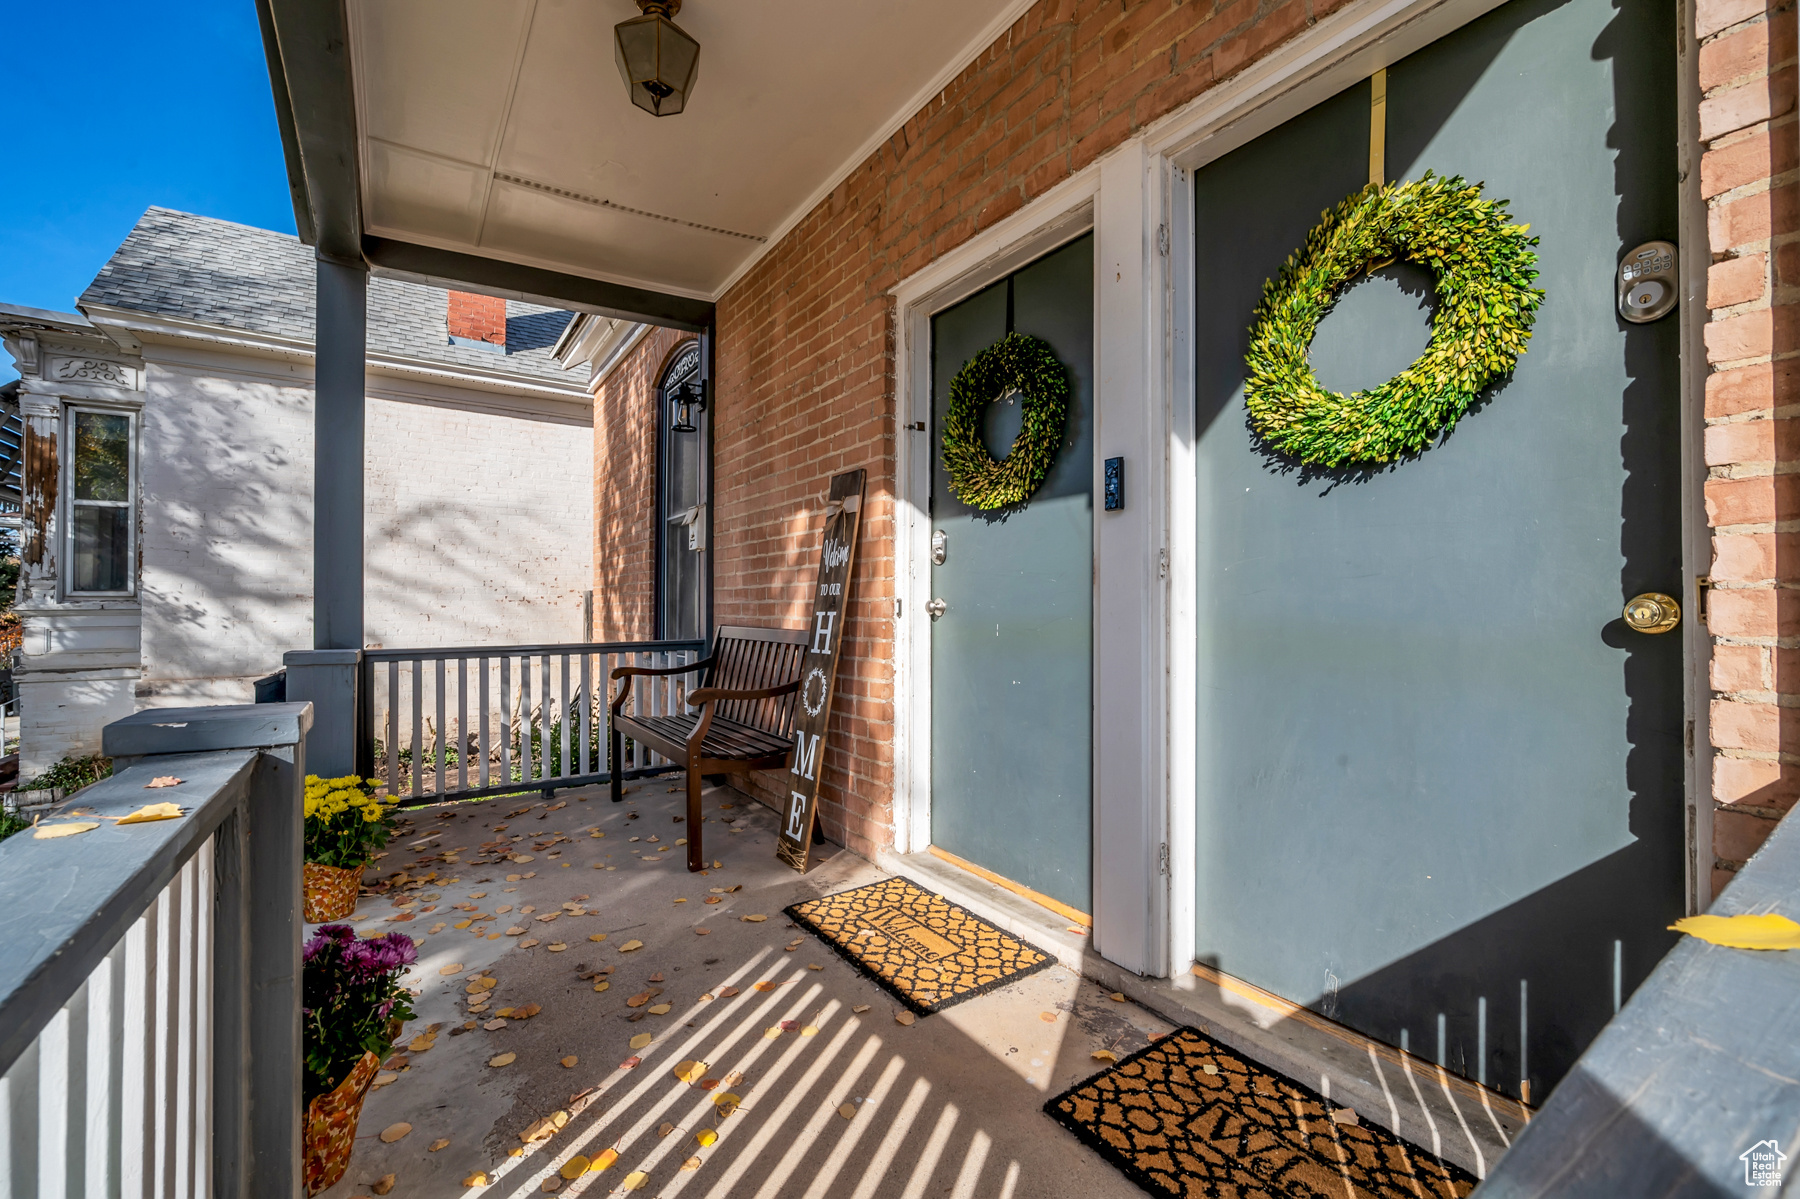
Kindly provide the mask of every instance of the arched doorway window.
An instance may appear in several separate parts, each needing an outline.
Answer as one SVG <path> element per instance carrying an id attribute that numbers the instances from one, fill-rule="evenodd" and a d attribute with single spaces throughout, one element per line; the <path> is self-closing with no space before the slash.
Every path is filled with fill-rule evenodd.
<path id="1" fill-rule="evenodd" d="M 703 401 L 701 342 L 692 341 L 679 348 L 665 370 L 658 388 L 659 467 L 658 472 L 658 636 L 663 639 L 702 639 L 706 633 L 706 556 L 708 531 L 706 449 L 709 439 L 709 414 Z"/>

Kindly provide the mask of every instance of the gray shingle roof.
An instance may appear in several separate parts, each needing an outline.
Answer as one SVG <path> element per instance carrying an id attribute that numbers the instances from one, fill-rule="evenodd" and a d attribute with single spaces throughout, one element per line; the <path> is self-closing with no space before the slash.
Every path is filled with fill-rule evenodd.
<path id="1" fill-rule="evenodd" d="M 152 206 L 79 299 L 81 305 L 95 304 L 184 319 L 224 328 L 311 341 L 314 335 L 314 252 L 289 235 Z M 370 351 L 515 374 L 530 379 L 577 387 L 586 382 L 588 367 L 565 371 L 549 352 L 573 313 L 507 300 L 507 354 L 448 344 L 446 291 L 387 279 L 372 279 L 369 291 L 368 344 Z"/>

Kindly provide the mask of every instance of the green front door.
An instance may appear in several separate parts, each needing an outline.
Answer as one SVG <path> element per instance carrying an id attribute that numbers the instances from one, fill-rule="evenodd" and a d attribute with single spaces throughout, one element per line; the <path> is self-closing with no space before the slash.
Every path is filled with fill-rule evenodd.
<path id="1" fill-rule="evenodd" d="M 981 513 L 951 496 L 940 454 L 934 454 L 931 527 L 942 535 L 943 563 L 932 567 L 932 594 L 946 605 L 932 626 L 931 832 L 933 845 L 1082 912 L 1090 911 L 1091 805 L 1092 420 L 1093 240 L 1089 234 L 936 316 L 932 321 L 934 447 L 943 427 L 949 382 L 969 359 L 1012 330 L 1047 341 L 1069 373 L 1071 396 L 1063 445 L 1052 471 L 1030 501 L 1016 510 Z M 983 437 L 993 456 L 1004 457 L 1020 425 L 1020 409 L 1016 397 L 989 405 Z"/>
<path id="2" fill-rule="evenodd" d="M 1626 252 L 1649 240 L 1678 240 L 1676 5 L 1669 0 L 1515 0 L 1388 69 L 1386 178 L 1460 174 L 1532 225 L 1545 297 L 1525 357 L 1437 446 L 1382 470 L 1311 471 L 1264 451 L 1247 426 L 1242 383 L 1248 324 L 1263 285 L 1326 209 L 1368 182 L 1372 87 L 1363 82 L 1196 173 L 1197 632 L 1196 958 L 1460 1073 L 1538 1102 L 1666 950 L 1684 897 L 1682 635 L 1634 633 L 1619 619 L 1624 601 L 1643 591 L 1681 594 L 1679 315 L 1637 326 L 1616 311 L 1615 270 Z M 1404 264 L 1365 275 L 1322 322 L 1310 358 L 1325 386 L 1344 392 L 1377 385 L 1412 361 L 1430 336 L 1431 276 Z"/>

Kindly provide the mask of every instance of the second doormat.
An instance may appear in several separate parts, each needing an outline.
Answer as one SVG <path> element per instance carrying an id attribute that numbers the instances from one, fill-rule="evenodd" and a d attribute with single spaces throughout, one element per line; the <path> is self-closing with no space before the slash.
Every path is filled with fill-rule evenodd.
<path id="1" fill-rule="evenodd" d="M 785 912 L 798 923 L 821 937 L 846 959 L 881 984 L 914 1011 L 927 1015 L 1048 967 L 1055 961 L 1050 955 L 903 878 L 897 877 L 790 906 Z"/>
<path id="2" fill-rule="evenodd" d="M 1181 1028 L 1047 1102 L 1044 1110 L 1151 1194 L 1172 1196 L 1293 1197 L 1304 1199 L 1462 1199 L 1474 1190 L 1477 1180 L 1461 1168 L 1435 1158 L 1376 1126 L 1333 1120 L 1333 1106 L 1306 1087 L 1247 1062 L 1191 1028 Z"/>

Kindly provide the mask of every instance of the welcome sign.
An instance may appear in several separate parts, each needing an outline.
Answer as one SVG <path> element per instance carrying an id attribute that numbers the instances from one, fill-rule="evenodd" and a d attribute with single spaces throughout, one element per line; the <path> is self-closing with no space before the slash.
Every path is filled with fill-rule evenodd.
<path id="1" fill-rule="evenodd" d="M 802 665 L 795 724 L 795 749 L 788 779 L 788 793 L 776 855 L 797 870 L 805 871 L 816 821 L 816 805 L 822 761 L 820 749 L 830 717 L 849 588 L 857 547 L 866 471 L 857 468 L 831 478 L 816 589 L 812 597 L 811 633 Z"/>

